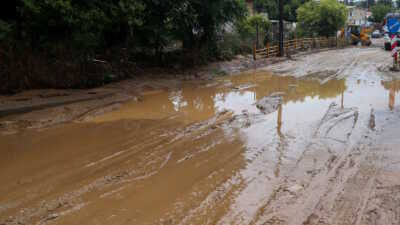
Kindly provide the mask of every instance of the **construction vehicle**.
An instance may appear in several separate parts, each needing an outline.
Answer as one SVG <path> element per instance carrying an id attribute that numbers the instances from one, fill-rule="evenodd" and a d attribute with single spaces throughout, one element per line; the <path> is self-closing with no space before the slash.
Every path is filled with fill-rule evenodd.
<path id="1" fill-rule="evenodd" d="M 349 35 L 350 33 L 351 43 L 354 45 L 358 45 L 358 43 L 361 43 L 362 46 L 369 46 L 371 45 L 371 41 L 369 35 L 367 34 L 373 31 L 371 29 L 366 27 L 362 27 L 359 25 L 348 25 L 347 28 Z"/>
<path id="2" fill-rule="evenodd" d="M 341 29 L 338 34 L 338 38 L 344 39 L 347 38 L 352 44 L 356 45 L 359 43 L 364 46 L 368 46 L 371 45 L 371 41 L 369 35 L 368 35 L 372 30 L 372 29 L 364 27 L 363 29 L 360 25 L 353 25 L 349 24 L 351 25 L 347 25 L 347 29 L 345 33 L 345 28 Z"/>

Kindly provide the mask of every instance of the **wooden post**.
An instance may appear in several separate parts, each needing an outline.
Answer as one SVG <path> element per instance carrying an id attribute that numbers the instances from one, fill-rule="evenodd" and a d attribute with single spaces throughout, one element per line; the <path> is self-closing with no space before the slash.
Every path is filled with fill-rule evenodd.
<path id="1" fill-rule="evenodd" d="M 253 60 L 256 60 L 256 45 L 254 42 L 253 47 Z"/>
<path id="2" fill-rule="evenodd" d="M 269 42 L 266 43 L 266 47 L 267 59 L 269 57 L 269 53 L 270 49 L 269 50 L 270 45 L 269 47 Z"/>

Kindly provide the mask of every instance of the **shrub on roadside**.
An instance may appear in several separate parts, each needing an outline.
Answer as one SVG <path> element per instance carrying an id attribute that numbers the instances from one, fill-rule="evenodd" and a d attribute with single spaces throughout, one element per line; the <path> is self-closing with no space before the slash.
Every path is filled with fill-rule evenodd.
<path id="1" fill-rule="evenodd" d="M 301 6 L 297 10 L 298 28 L 301 30 L 300 33 L 307 36 L 324 36 L 328 37 L 336 34 L 336 32 L 344 26 L 347 16 L 347 10 L 345 6 L 335 0 L 321 0 L 320 2 L 310 1 Z"/>
<path id="2" fill-rule="evenodd" d="M 244 0 L 207 0 L 203 1 L 191 0 L 92 0 L 88 1 L 68 0 L 15 0 L 15 8 L 11 7 L 9 15 L 0 14 L 0 92 L 13 92 L 20 89 L 40 87 L 45 88 L 49 87 L 66 88 L 92 86 L 110 80 L 108 74 L 117 74 L 111 77 L 122 77 L 132 75 L 120 66 L 141 63 L 162 66 L 167 65 L 170 56 L 180 56 L 180 59 L 190 61 L 185 65 L 190 65 L 217 59 L 227 52 L 220 46 L 219 31 L 226 24 L 242 20 L 248 11 Z M 177 42 L 182 43 L 179 48 L 172 51 L 166 49 Z M 98 61 L 107 61 L 103 66 Z M 110 57 L 115 48 L 117 53 Z"/>

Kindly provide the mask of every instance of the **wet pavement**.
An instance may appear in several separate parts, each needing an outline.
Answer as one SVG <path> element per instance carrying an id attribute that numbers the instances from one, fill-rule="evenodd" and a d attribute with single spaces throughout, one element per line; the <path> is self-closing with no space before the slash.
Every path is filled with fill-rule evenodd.
<path id="1" fill-rule="evenodd" d="M 378 57 L 389 54 L 380 49 L 354 48 L 325 52 L 296 61 L 290 61 L 232 76 L 221 77 L 205 83 L 183 82 L 169 89 L 143 93 L 142 98 L 122 105 L 118 110 L 45 129 L 28 129 L 0 136 L 0 194 L 0 224 L 374 224 L 369 214 L 358 213 L 369 206 L 369 197 L 361 197 L 343 190 L 353 190 L 356 183 L 361 187 L 373 187 L 369 179 L 353 181 L 359 177 L 377 177 L 377 165 L 363 149 L 384 146 L 373 138 L 383 132 L 384 124 L 398 120 L 396 107 L 399 96 L 400 82 L 388 76 L 383 76 L 381 71 L 383 59 Z M 325 68 L 318 60 L 327 64 L 335 54 L 347 63 L 341 68 Z M 274 96 L 280 96 L 271 106 L 267 112 L 260 110 L 256 103 Z M 396 224 L 400 214 L 393 213 L 394 219 L 389 216 L 386 224 Z M 384 149 L 389 149 L 396 144 L 394 135 L 391 144 Z M 400 171 L 392 165 L 393 175 Z M 376 140 L 387 140 L 379 136 Z M 363 167 L 376 169 L 358 169 Z M 393 203 L 391 207 L 400 206 Z"/>

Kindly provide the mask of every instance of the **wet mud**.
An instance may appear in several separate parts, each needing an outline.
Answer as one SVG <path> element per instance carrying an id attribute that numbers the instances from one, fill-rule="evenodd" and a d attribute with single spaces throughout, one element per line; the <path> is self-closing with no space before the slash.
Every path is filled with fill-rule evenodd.
<path id="1" fill-rule="evenodd" d="M 350 48 L 317 53 L 232 76 L 224 76 L 201 82 L 189 81 L 170 82 L 157 89 L 134 90 L 135 95 L 129 93 L 130 82 L 125 83 L 121 92 L 111 89 L 121 97 L 95 99 L 96 104 L 84 101 L 1 118 L 0 155 L 0 224 L 251 224 L 322 224 L 326 225 L 347 224 L 400 224 L 400 155 L 397 150 L 400 112 L 396 101 L 399 97 L 400 83 L 393 75 L 381 71 L 391 57 L 380 48 Z M 53 115 L 62 117 L 56 125 L 30 122 L 31 126 L 21 125 L 22 121 L 56 120 Z M 60 110 L 60 107 L 70 107 L 70 111 Z"/>

